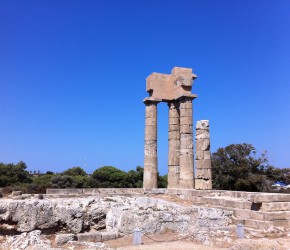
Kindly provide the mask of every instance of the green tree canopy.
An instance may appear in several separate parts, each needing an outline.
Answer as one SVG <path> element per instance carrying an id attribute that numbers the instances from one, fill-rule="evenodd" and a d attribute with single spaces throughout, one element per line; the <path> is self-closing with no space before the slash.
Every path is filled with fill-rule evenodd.
<path id="1" fill-rule="evenodd" d="M 31 183 L 32 181 L 31 179 L 28 171 L 26 171 L 27 166 L 26 165 L 23 161 L 20 161 L 20 162 L 16 164 L 10 163 L 8 164 L 0 163 L 0 186 L 3 187 L 17 184 L 26 183 Z"/>
<path id="2" fill-rule="evenodd" d="M 267 179 L 265 171 L 269 168 L 268 161 L 264 153 L 259 157 L 256 156 L 256 149 L 250 144 L 242 143 L 244 144 L 232 144 L 224 148 L 219 148 L 216 152 L 212 154 L 212 163 L 213 185 L 214 189 L 229 190 L 252 191 L 261 191 L 267 189 L 271 183 Z"/>
<path id="3" fill-rule="evenodd" d="M 128 187 L 135 188 L 142 188 L 143 186 L 143 178 L 144 170 L 141 166 L 137 166 L 136 168 L 136 172 L 135 170 L 132 170 L 128 171 L 127 178 Z"/>
<path id="4" fill-rule="evenodd" d="M 92 176 L 96 181 L 98 186 L 102 188 L 123 188 L 129 186 L 127 180 L 129 175 L 125 172 L 112 166 L 105 166 L 98 169 L 93 172 Z"/>
<path id="5" fill-rule="evenodd" d="M 84 169 L 78 166 L 74 167 L 68 169 L 63 172 L 62 171 L 62 175 L 75 176 L 86 176 L 87 174 L 84 170 Z"/>
<path id="6" fill-rule="evenodd" d="M 51 187 L 54 188 L 74 188 L 76 186 L 74 182 L 72 177 L 71 176 L 63 175 L 55 175 L 57 176 L 53 176 L 51 180 Z"/>

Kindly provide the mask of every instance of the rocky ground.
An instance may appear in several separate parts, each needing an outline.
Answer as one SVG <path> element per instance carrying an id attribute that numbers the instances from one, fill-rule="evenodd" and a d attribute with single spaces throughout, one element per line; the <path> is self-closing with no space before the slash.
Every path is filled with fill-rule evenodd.
<path id="1" fill-rule="evenodd" d="M 31 197 L 19 196 L 8 198 L 2 198 L 0 204 L 0 249 L 112 249 L 194 249 L 215 249 L 287 249 L 289 243 L 287 235 L 280 239 L 256 239 L 236 240 L 235 227 L 232 220 L 232 212 L 223 209 L 195 206 L 182 200 L 172 200 L 168 197 L 159 198 L 146 196 L 132 197 L 123 196 L 68 198 L 58 198 L 44 199 L 40 196 Z M 141 229 L 143 242 L 142 246 L 132 246 L 132 234 L 135 228 Z"/>

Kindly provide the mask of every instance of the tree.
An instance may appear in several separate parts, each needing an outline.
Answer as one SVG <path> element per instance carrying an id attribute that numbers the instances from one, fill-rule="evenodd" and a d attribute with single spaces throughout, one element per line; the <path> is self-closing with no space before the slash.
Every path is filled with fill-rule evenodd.
<path id="1" fill-rule="evenodd" d="M 251 191 L 264 191 L 269 189 L 270 182 L 268 180 L 266 174 L 267 169 L 269 168 L 268 161 L 265 154 L 263 154 L 259 157 L 256 157 L 256 149 L 250 144 L 242 143 L 244 144 L 232 144 L 224 148 L 219 148 L 216 152 L 212 154 L 212 163 L 213 185 L 214 189 L 228 190 Z"/>
<path id="2" fill-rule="evenodd" d="M 129 186 L 126 180 L 128 179 L 127 173 L 123 171 L 112 166 L 105 166 L 98 169 L 93 172 L 92 177 L 96 180 L 98 187 L 103 188 L 124 188 Z"/>
<path id="3" fill-rule="evenodd" d="M 62 175 L 75 176 L 86 176 L 87 174 L 84 170 L 84 169 L 78 166 L 76 167 L 69 168 L 68 170 L 67 170 L 63 172 L 62 171 Z"/>
<path id="4" fill-rule="evenodd" d="M 167 188 L 168 180 L 167 181 L 168 177 L 167 175 L 161 176 L 160 176 L 158 172 L 158 188 Z"/>
<path id="5" fill-rule="evenodd" d="M 28 171 L 26 171 L 27 166 L 26 165 L 23 161 L 20 161 L 20 162 L 14 165 L 13 163 L 8 164 L 0 163 L 0 186 L 3 187 L 18 184 L 27 183 L 31 183 L 32 181 L 31 179 Z"/>
<path id="6" fill-rule="evenodd" d="M 63 175 L 55 175 L 57 176 L 53 176 L 51 180 L 51 184 L 52 188 L 75 188 L 76 185 L 75 184 L 72 177 L 71 176 Z"/>
<path id="7" fill-rule="evenodd" d="M 136 169 L 136 171 L 132 170 L 128 171 L 127 178 L 127 186 L 131 188 L 142 188 L 143 186 L 143 178 L 144 170 L 141 166 L 137 166 Z"/>

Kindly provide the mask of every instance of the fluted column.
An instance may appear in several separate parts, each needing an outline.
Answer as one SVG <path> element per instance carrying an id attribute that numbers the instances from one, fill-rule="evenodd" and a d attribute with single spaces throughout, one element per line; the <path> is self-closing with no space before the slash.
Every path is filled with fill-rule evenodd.
<path id="1" fill-rule="evenodd" d="M 157 175 L 158 171 L 157 154 L 157 104 L 158 102 L 150 100 L 146 100 L 145 103 L 146 107 L 145 108 L 145 134 L 144 165 L 143 189 L 148 189 L 157 188 Z"/>
<path id="2" fill-rule="evenodd" d="M 212 172 L 211 163 L 210 144 L 209 121 L 207 120 L 201 120 L 197 122 L 196 127 L 196 170 L 195 189 L 206 190 L 211 190 L 212 188 Z"/>
<path id="3" fill-rule="evenodd" d="M 169 109 L 169 127 L 168 142 L 169 146 L 168 151 L 168 188 L 178 188 L 179 186 L 180 170 L 179 161 L 180 155 L 179 151 L 180 147 L 180 120 L 179 107 L 179 103 L 175 102 L 170 102 L 168 103 Z"/>
<path id="4" fill-rule="evenodd" d="M 194 189 L 194 164 L 193 143 L 193 125 L 192 106 L 192 102 L 193 98 L 189 97 L 183 97 L 180 101 L 180 173 L 179 188 L 190 189 Z"/>

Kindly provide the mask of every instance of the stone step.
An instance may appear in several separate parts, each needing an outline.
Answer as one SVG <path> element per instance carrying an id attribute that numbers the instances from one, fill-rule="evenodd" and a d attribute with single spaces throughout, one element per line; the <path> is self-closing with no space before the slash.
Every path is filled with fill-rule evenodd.
<path id="1" fill-rule="evenodd" d="M 281 211 L 290 212 L 290 202 L 274 202 L 260 203 L 256 203 L 245 200 L 241 198 L 235 198 L 229 197 L 223 196 L 225 197 L 194 197 L 192 200 L 194 204 L 200 204 L 216 206 L 230 208 L 243 209 L 255 211 L 268 212 L 276 212 Z"/>
<path id="2" fill-rule="evenodd" d="M 252 206 L 252 202 L 246 201 L 239 198 L 225 197 L 195 197 L 193 201 L 193 203 L 206 204 L 204 205 L 209 204 L 213 206 L 223 207 L 230 208 L 246 209 L 251 210 Z"/>
<path id="3" fill-rule="evenodd" d="M 290 194 L 273 193 L 251 192 L 238 191 L 218 190 L 200 190 L 180 189 L 168 189 L 167 193 L 170 194 L 176 195 L 180 195 L 192 197 L 224 197 L 241 198 L 246 200 L 244 201 L 248 201 L 256 203 L 271 202 L 290 202 Z M 158 189 L 154 191 L 158 193 Z"/>
<path id="4" fill-rule="evenodd" d="M 112 240 L 118 238 L 118 236 L 115 232 L 111 232 L 106 231 L 102 232 L 97 232 L 85 233 L 81 233 L 77 234 L 77 240 L 80 241 L 94 242 L 98 242 Z"/>
<path id="5" fill-rule="evenodd" d="M 257 211 L 248 210 L 238 209 L 232 209 L 236 218 L 245 219 L 264 220 L 268 221 L 281 220 L 290 220 L 290 211 L 273 211 L 269 212 Z"/>
<path id="6" fill-rule="evenodd" d="M 248 219 L 242 219 L 234 217 L 233 218 L 233 222 L 236 224 L 243 224 L 245 227 L 254 229 L 263 230 L 268 230 L 272 228 L 275 229 L 275 228 L 284 230 L 285 231 L 289 228 L 290 222 L 289 220 L 280 220 L 268 221 Z"/>
<path id="7" fill-rule="evenodd" d="M 261 208 L 260 210 L 263 211 L 290 211 L 290 202 L 272 202 L 270 203 L 262 203 Z"/>

